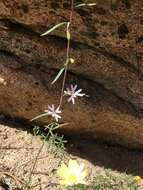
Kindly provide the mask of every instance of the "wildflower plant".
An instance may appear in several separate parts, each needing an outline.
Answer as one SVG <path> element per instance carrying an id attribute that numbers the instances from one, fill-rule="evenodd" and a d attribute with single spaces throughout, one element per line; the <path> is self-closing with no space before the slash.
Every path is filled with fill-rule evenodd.
<path id="1" fill-rule="evenodd" d="M 65 149 L 64 144 L 67 142 L 63 138 L 63 136 L 59 136 L 56 132 L 58 128 L 63 126 L 65 124 L 58 124 L 59 120 L 62 119 L 62 106 L 63 98 L 67 98 L 67 102 L 75 105 L 75 100 L 80 97 L 87 96 L 83 91 L 83 90 L 79 88 L 77 84 L 70 84 L 70 86 L 66 88 L 65 87 L 66 80 L 67 76 L 68 66 L 75 63 L 75 59 L 71 57 L 70 53 L 71 39 L 71 28 L 73 20 L 74 9 L 80 9 L 85 6 L 91 7 L 96 5 L 96 3 L 84 3 L 82 0 L 82 3 L 75 5 L 75 0 L 70 0 L 71 4 L 69 19 L 67 22 L 63 22 L 59 23 L 41 35 L 42 37 L 48 35 L 58 28 L 62 27 L 66 28 L 66 37 L 67 41 L 66 56 L 64 64 L 63 64 L 55 77 L 51 83 L 53 86 L 63 74 L 63 78 L 60 98 L 59 99 L 59 104 L 55 105 L 51 103 L 51 105 L 47 105 L 47 109 L 41 114 L 32 119 L 31 121 L 47 116 L 51 117 L 54 121 L 46 126 L 44 126 L 44 133 L 38 125 L 34 129 L 34 134 L 42 136 L 44 140 L 42 145 L 38 151 L 37 155 L 30 173 L 28 181 L 28 187 L 31 186 L 31 182 L 32 174 L 36 166 L 37 161 L 41 151 L 45 143 L 49 145 L 48 149 L 51 150 L 53 147 L 53 145 L 63 150 Z M 119 190 L 118 182 L 114 187 L 111 182 L 116 180 L 114 179 L 112 180 L 109 178 L 106 179 L 104 176 L 100 175 L 95 180 L 95 184 L 89 186 L 86 182 L 86 178 L 88 174 L 87 170 L 84 169 L 84 164 L 78 164 L 76 160 L 71 160 L 70 158 L 68 165 L 64 164 L 64 163 L 58 168 L 57 173 L 59 177 L 60 181 L 60 185 L 65 186 L 67 190 L 82 190 L 105 189 L 105 185 L 109 189 Z M 133 186 L 129 189 L 136 189 L 136 185 L 140 185 L 142 181 L 141 176 L 136 176 L 131 184 Z M 2 79 L 0 82 L 4 82 Z"/>
<path id="2" fill-rule="evenodd" d="M 75 4 L 74 0 L 70 0 L 71 4 L 69 19 L 69 21 L 59 23 L 41 35 L 42 37 L 48 35 L 55 30 L 61 27 L 65 27 L 66 29 L 66 36 L 67 42 L 66 55 L 65 62 L 51 83 L 51 85 L 54 85 L 63 74 L 63 79 L 62 83 L 61 94 L 59 100 L 59 105 L 47 105 L 47 109 L 41 114 L 35 117 L 30 121 L 32 121 L 36 120 L 42 117 L 48 116 L 52 117 L 54 121 L 47 126 L 47 128 L 49 131 L 47 135 L 48 136 L 44 136 L 45 141 L 44 142 L 48 139 L 46 138 L 52 137 L 54 140 L 55 145 L 59 146 L 59 143 L 62 147 L 64 142 L 63 137 L 64 136 L 60 137 L 58 135 L 53 133 L 58 128 L 63 125 L 58 124 L 59 121 L 62 117 L 62 106 L 63 98 L 67 96 L 67 102 L 72 102 L 70 103 L 75 104 L 75 99 L 79 97 L 87 96 L 86 94 L 82 92 L 82 89 L 79 89 L 77 84 L 71 84 L 69 88 L 68 86 L 65 90 L 65 85 L 66 81 L 68 68 L 69 64 L 71 64 L 75 63 L 75 59 L 70 56 L 71 36 L 71 26 L 73 22 L 73 18 L 74 10 L 75 9 L 81 8 L 85 6 L 93 6 L 97 4 L 95 3 L 83 3 L 76 5 Z M 64 175 L 64 171 L 66 171 L 67 176 L 63 183 L 71 184 L 72 186 L 72 183 L 77 184 L 81 182 L 83 183 L 84 178 L 86 175 L 86 173 L 81 171 L 83 169 L 83 165 L 78 166 L 77 162 L 75 161 L 70 160 L 69 163 L 68 168 L 64 165 L 63 164 L 59 172 L 60 173 Z M 38 127 L 34 128 L 38 130 L 34 133 L 38 134 L 40 132 L 40 128 Z M 43 144 L 38 153 L 36 160 L 42 149 Z M 36 161 L 32 169 L 33 171 L 36 164 Z M 30 181 L 31 179 L 31 174 L 29 180 Z M 70 178 L 73 177 L 72 179 Z"/>
<path id="3" fill-rule="evenodd" d="M 64 91 L 64 95 L 69 96 L 68 101 L 69 103 L 71 101 L 74 105 L 75 103 L 75 98 L 79 97 L 77 96 L 81 97 L 87 95 L 83 93 L 81 93 L 82 89 L 76 90 L 77 89 L 77 85 L 73 86 L 71 83 L 71 88 L 68 88 Z"/>
<path id="4" fill-rule="evenodd" d="M 75 61 L 74 59 L 70 57 L 71 36 L 71 26 L 73 22 L 73 18 L 74 10 L 75 9 L 81 8 L 85 6 L 94 6 L 97 4 L 95 3 L 83 3 L 76 5 L 75 4 L 74 0 L 71 0 L 71 6 L 69 18 L 69 21 L 65 22 L 58 23 L 58 24 L 54 26 L 50 29 L 42 34 L 41 36 L 45 36 L 48 35 L 55 30 L 61 27 L 66 27 L 66 37 L 67 41 L 66 56 L 65 62 L 59 71 L 55 78 L 51 84 L 53 85 L 63 74 L 63 79 L 61 93 L 59 104 L 56 109 L 55 106 L 56 105 L 49 106 L 48 104 L 48 109 L 42 114 L 32 119 L 32 121 L 41 117 L 46 116 L 51 116 L 57 123 L 60 118 L 62 117 L 60 115 L 62 111 L 61 110 L 62 103 L 63 101 L 63 97 L 66 96 L 68 97 L 68 102 L 73 102 L 71 103 L 75 104 L 75 99 L 78 97 L 82 97 L 87 95 L 85 93 L 81 93 L 82 91 L 82 89 L 78 89 L 78 88 L 77 84 L 71 84 L 69 88 L 68 86 L 65 90 L 65 84 L 67 75 L 68 65 L 74 63 Z"/>
<path id="5" fill-rule="evenodd" d="M 44 138 L 44 142 L 46 142 L 48 150 L 51 152 L 53 152 L 55 148 L 57 148 L 62 152 L 64 149 L 65 151 L 65 146 L 64 146 L 67 141 L 63 139 L 65 138 L 64 137 L 62 134 L 61 136 L 56 133 L 56 129 L 60 127 L 58 123 L 54 122 L 46 126 L 44 126 L 43 131 L 39 126 L 35 126 L 34 129 L 34 135 L 37 136 L 38 136 L 38 135 L 42 137 L 43 140 Z M 63 126 L 62 123 L 61 125 Z"/>
<path id="6" fill-rule="evenodd" d="M 61 114 L 60 108 L 59 107 L 55 108 L 53 104 L 52 104 L 51 108 L 50 106 L 48 106 L 48 110 L 45 110 L 45 111 L 47 114 L 52 116 L 56 121 L 57 122 L 59 121 L 57 120 L 61 119 L 61 116 L 58 114 Z"/>
<path id="7" fill-rule="evenodd" d="M 84 170 L 84 164 L 82 163 L 83 164 L 78 164 L 76 160 L 74 160 L 70 159 L 68 165 L 68 166 L 63 163 L 59 168 L 57 172 L 57 173 L 60 178 L 60 184 L 66 186 L 71 186 L 79 184 L 86 184 L 86 183 L 85 179 L 88 173 L 87 174 L 87 170 Z"/>

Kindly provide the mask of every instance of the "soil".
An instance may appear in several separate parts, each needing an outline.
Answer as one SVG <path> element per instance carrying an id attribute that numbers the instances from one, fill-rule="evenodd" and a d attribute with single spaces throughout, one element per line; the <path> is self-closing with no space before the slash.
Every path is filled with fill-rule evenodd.
<path id="1" fill-rule="evenodd" d="M 80 162 L 84 162 L 86 167 L 87 167 L 90 175 L 89 178 L 92 181 L 99 171 L 102 172 L 106 169 L 111 169 L 113 175 L 123 173 L 125 172 L 134 176 L 138 175 L 143 177 L 143 152 L 132 150 L 126 149 L 122 147 L 104 144 L 103 143 L 70 137 L 65 137 L 68 138 L 67 150 L 64 153 L 60 152 L 51 152 L 45 144 L 37 160 L 36 166 L 32 172 L 31 187 L 30 189 L 39 190 L 53 189 L 57 190 L 61 188 L 58 184 L 58 178 L 56 174 L 57 169 L 62 162 L 68 162 L 69 159 L 76 159 Z M 34 136 L 30 130 L 25 130 L 31 127 L 14 121 L 8 120 L 4 120 L 0 125 L 0 190 L 19 190 L 23 189 L 26 190 L 30 171 L 36 158 L 36 156 L 43 142 L 38 136 Z"/>

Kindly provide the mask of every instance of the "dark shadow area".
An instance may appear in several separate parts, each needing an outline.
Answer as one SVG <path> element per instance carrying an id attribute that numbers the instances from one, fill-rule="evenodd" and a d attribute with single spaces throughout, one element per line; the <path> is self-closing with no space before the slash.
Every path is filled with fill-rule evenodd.
<path id="1" fill-rule="evenodd" d="M 99 166 L 104 167 L 107 169 L 111 169 L 116 170 L 120 172 L 125 172 L 128 174 L 137 175 L 141 175 L 139 176 L 143 177 L 143 151 L 139 150 L 133 150 L 122 147 L 118 145 L 112 145 L 98 142 L 94 140 L 91 140 L 72 137 L 68 139 L 69 144 L 67 150 L 70 154 L 89 160 L 92 163 Z"/>
<path id="2" fill-rule="evenodd" d="M 0 115 L 0 124 L 7 125 L 5 126 L 10 126 L 11 128 L 15 128 L 20 129 L 24 131 L 28 131 L 26 132 L 34 134 L 33 133 L 33 127 L 30 122 L 27 122 L 29 121 L 22 119 L 24 120 L 16 118 L 12 118 L 12 117 L 1 114 Z"/>
<path id="3" fill-rule="evenodd" d="M 125 148 L 118 145 L 112 145 L 108 143 L 105 143 L 90 139 L 86 139 L 70 136 L 65 136 L 65 138 L 68 142 L 66 146 L 67 150 L 67 152 L 75 156 L 77 156 L 90 161 L 92 164 L 109 169 L 116 170 L 120 172 L 126 172 L 127 174 L 138 175 L 142 177 L 143 177 L 143 151 L 139 150 L 134 150 Z M 9 126 L 13 128 L 17 128 L 28 132 L 33 134 L 33 130 L 32 125 L 23 120 L 24 121 L 22 121 L 18 119 L 12 119 L 8 117 L 5 117 L 0 123 Z"/>

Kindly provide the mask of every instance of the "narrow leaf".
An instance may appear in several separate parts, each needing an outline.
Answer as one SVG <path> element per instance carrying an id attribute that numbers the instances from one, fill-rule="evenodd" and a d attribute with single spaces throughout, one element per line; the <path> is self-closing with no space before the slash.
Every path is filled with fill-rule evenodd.
<path id="1" fill-rule="evenodd" d="M 67 25 L 67 40 L 70 40 L 71 36 L 70 37 L 70 32 L 69 28 L 70 26 L 70 22 L 68 22 Z"/>
<path id="2" fill-rule="evenodd" d="M 64 72 L 65 68 L 63 68 L 65 67 L 61 68 L 54 80 L 53 80 L 51 84 L 53 85 L 59 78 L 62 74 Z"/>
<path id="3" fill-rule="evenodd" d="M 60 23 L 56 25 L 41 35 L 42 36 L 48 35 L 50 33 L 56 29 L 64 25 L 67 25 L 68 22 L 63 22 L 61 23 Z"/>
<path id="4" fill-rule="evenodd" d="M 42 114 L 37 116 L 30 120 L 32 121 L 36 120 L 42 117 L 49 115 L 48 113 L 44 113 Z"/>
<path id="5" fill-rule="evenodd" d="M 67 66 L 70 60 L 68 59 L 67 59 L 65 64 L 63 65 L 66 66 Z"/>
<path id="6" fill-rule="evenodd" d="M 81 7 L 86 6 L 86 3 L 81 3 L 83 4 L 79 4 L 74 7 L 78 8 Z"/>
<path id="7" fill-rule="evenodd" d="M 79 4 L 74 7 L 79 8 L 85 6 L 95 6 L 97 4 L 95 3 L 81 3 L 83 4 Z"/>
<path id="8" fill-rule="evenodd" d="M 89 3 L 86 5 L 91 6 L 95 6 L 97 4 L 95 3 Z"/>

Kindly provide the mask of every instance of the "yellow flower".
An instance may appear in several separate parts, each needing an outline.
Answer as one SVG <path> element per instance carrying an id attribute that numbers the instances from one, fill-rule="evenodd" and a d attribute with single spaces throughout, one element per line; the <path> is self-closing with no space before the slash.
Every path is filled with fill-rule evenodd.
<path id="1" fill-rule="evenodd" d="M 79 165 L 76 160 L 71 160 L 70 158 L 68 165 L 67 167 L 65 164 L 63 164 L 59 167 L 58 172 L 57 172 L 60 178 L 61 178 L 60 183 L 62 185 L 70 186 L 78 184 L 86 184 L 85 180 L 84 182 L 86 175 L 87 177 L 87 172 L 85 169 L 83 172 L 84 166 L 84 164 L 83 163 Z"/>
<path id="2" fill-rule="evenodd" d="M 139 184 L 141 182 L 142 178 L 139 176 L 135 176 L 134 178 L 137 184 Z"/>

